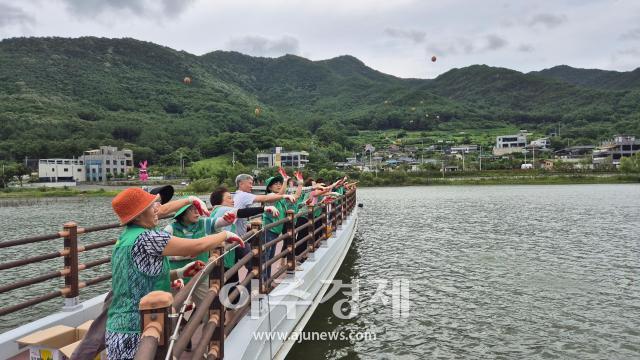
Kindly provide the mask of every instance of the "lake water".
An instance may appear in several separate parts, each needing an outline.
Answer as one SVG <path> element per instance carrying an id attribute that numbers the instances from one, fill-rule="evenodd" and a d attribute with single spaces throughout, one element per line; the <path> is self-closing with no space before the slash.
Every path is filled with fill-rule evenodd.
<path id="1" fill-rule="evenodd" d="M 358 202 L 364 204 L 359 214 L 359 229 L 351 250 L 336 278 L 348 284 L 359 278 L 359 314 L 351 320 L 341 320 L 333 314 L 331 301 L 321 304 L 304 330 L 338 332 L 342 334 L 375 333 L 377 340 L 309 341 L 293 346 L 289 359 L 322 359 L 361 358 L 404 359 L 505 358 L 640 359 L 640 185 L 556 185 L 550 186 L 487 186 L 376 188 L 358 190 Z M 394 316 L 392 304 L 373 302 L 380 279 L 387 279 L 386 294 L 392 294 L 391 280 L 407 279 L 410 292 L 408 317 Z"/>
<path id="2" fill-rule="evenodd" d="M 359 213 L 359 228 L 351 249 L 336 277 L 346 283 L 359 282 L 359 314 L 351 319 L 340 319 L 333 314 L 332 305 L 342 297 L 337 295 L 318 308 L 304 330 L 357 334 L 375 334 L 375 340 L 304 341 L 294 346 L 287 358 L 296 359 L 386 358 L 391 359 L 517 358 L 636 359 L 640 357 L 640 185 L 554 185 L 550 186 L 464 186 L 377 188 L 359 189 L 358 200 L 363 206 Z M 48 199 L 15 207 L 0 207 L 0 224 L 5 231 L 0 241 L 59 231 L 65 221 L 74 220 L 84 226 L 116 222 L 108 198 L 75 199 Z M 60 308 L 61 300 L 55 300 L 2 318 L 0 333 Z M 0 250 L 2 261 L 61 249 L 62 243 L 56 240 L 32 245 Z M 54 259 L 40 265 L 0 272 L 4 284 L 62 267 L 62 259 Z M 62 281 L 51 281 L 24 291 L 0 295 L 0 303 L 4 306 L 63 285 Z M 406 302 L 401 316 L 394 312 L 394 284 L 402 284 Z M 83 300 L 106 290 L 107 284 L 81 290 Z M 86 243 L 117 237 L 115 233 L 81 238 Z M 84 279 L 95 277 L 109 265 L 81 273 Z M 91 252 L 93 259 L 109 256 L 109 249 Z M 382 303 L 381 296 L 387 298 L 387 304 Z"/>

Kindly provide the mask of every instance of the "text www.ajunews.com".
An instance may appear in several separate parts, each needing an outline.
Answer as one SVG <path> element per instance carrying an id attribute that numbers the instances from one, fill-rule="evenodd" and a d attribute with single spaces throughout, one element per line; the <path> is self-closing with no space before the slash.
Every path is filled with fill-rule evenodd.
<path id="1" fill-rule="evenodd" d="M 272 340 L 301 342 L 304 341 L 366 341 L 376 341 L 376 333 L 366 332 L 340 331 L 326 332 L 276 332 L 266 332 L 254 332 L 252 335 L 253 339 L 261 341 L 265 340 L 267 341 Z"/>

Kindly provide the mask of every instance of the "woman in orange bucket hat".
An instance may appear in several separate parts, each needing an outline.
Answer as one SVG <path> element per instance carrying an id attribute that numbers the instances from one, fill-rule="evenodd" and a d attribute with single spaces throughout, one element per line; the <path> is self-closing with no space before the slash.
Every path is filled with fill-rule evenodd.
<path id="1" fill-rule="evenodd" d="M 238 242 L 243 246 L 242 240 L 234 233 L 227 231 L 195 239 L 187 239 L 175 237 L 163 230 L 157 230 L 159 206 L 157 202 L 159 195 L 152 195 L 140 188 L 128 188 L 117 195 L 112 201 L 112 208 L 125 228 L 114 246 L 112 254 L 112 282 L 113 300 L 108 312 L 105 339 L 108 359 L 133 359 L 138 347 L 141 326 L 138 305 L 141 298 L 153 290 L 168 290 L 172 277 L 193 276 L 198 269 L 192 263 L 175 272 L 170 272 L 167 256 L 195 256 L 202 252 L 215 248 L 225 242 Z M 206 209 L 199 198 L 192 196 L 187 199 L 176 201 L 163 205 L 162 211 L 175 210 L 190 202 L 204 212 Z"/>

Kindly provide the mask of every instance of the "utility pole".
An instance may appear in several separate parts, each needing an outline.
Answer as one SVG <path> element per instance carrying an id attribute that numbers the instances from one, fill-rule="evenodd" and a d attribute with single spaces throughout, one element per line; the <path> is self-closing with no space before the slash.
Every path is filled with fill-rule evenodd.
<path id="1" fill-rule="evenodd" d="M 465 155 L 464 157 L 465 152 L 463 148 L 462 153 L 462 159 L 463 165 L 462 163 L 463 167 L 463 173 L 465 170 Z"/>
<path id="2" fill-rule="evenodd" d="M 232 155 L 232 165 L 234 169 L 235 167 L 235 152 L 233 152 Z"/>
<path id="3" fill-rule="evenodd" d="M 482 146 L 480 146 L 479 161 L 479 171 L 482 171 Z"/>
<path id="4" fill-rule="evenodd" d="M 532 146 L 533 155 L 533 159 L 532 162 L 534 169 L 535 167 L 535 146 Z"/>

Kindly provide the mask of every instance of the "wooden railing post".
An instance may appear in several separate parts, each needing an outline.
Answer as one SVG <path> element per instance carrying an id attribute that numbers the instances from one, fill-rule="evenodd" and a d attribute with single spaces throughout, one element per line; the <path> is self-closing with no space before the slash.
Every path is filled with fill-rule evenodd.
<path id="1" fill-rule="evenodd" d="M 210 343 L 210 349 L 216 349 L 214 359 L 224 359 L 224 343 L 225 333 L 224 329 L 225 319 L 225 310 L 219 296 L 216 296 L 210 306 L 209 316 L 218 316 L 219 320 L 217 325 L 213 333 Z M 218 289 L 222 289 L 224 285 L 224 272 L 225 272 L 223 259 L 221 257 L 217 260 L 217 264 L 214 266 L 209 278 L 209 287 L 218 286 Z M 216 258 L 220 256 L 224 253 L 224 247 L 219 247 L 214 250 Z"/>
<path id="2" fill-rule="evenodd" d="M 307 247 L 308 251 L 307 254 L 307 258 L 309 258 L 311 254 L 315 252 L 315 225 L 314 210 L 314 206 L 312 205 L 308 205 L 308 212 L 307 216 L 309 224 L 307 228 L 308 232 L 308 234 L 312 235 L 308 238 L 307 243 Z"/>
<path id="3" fill-rule="evenodd" d="M 354 199 L 355 192 L 353 191 L 351 191 L 347 193 L 347 196 L 349 200 L 348 205 L 347 212 L 348 210 L 350 215 L 352 210 L 355 204 Z"/>
<path id="4" fill-rule="evenodd" d="M 324 230 L 324 240 L 329 239 L 331 231 L 330 227 L 329 218 L 328 204 L 324 203 L 323 205 L 322 216 L 322 222 Z"/>
<path id="5" fill-rule="evenodd" d="M 352 194 L 352 209 L 356 207 L 357 195 L 355 189 Z"/>
<path id="6" fill-rule="evenodd" d="M 338 203 L 337 205 L 338 200 L 334 200 L 332 204 L 331 205 L 331 215 L 333 215 L 333 219 L 331 219 L 331 222 L 333 231 L 337 231 L 338 229 Z"/>
<path id="7" fill-rule="evenodd" d="M 260 233 L 260 223 L 256 221 L 251 223 L 251 230 L 258 232 L 255 236 L 256 239 L 252 242 L 252 252 L 253 256 L 252 263 L 252 271 L 257 273 L 259 284 L 259 290 L 261 294 L 266 293 L 266 285 L 263 281 L 263 273 L 262 254 L 263 250 L 262 247 L 264 232 Z"/>
<path id="8" fill-rule="evenodd" d="M 344 203 L 342 197 L 338 197 L 335 201 L 336 225 L 336 229 L 342 229 L 343 217 L 342 215 Z"/>
<path id="9" fill-rule="evenodd" d="M 295 272 L 296 262 L 295 248 L 296 238 L 296 229 L 294 215 L 295 217 L 295 212 L 292 210 L 287 210 L 287 215 L 289 226 L 289 238 L 283 243 L 289 250 L 289 254 L 287 254 L 287 271 L 291 273 Z"/>
<path id="10" fill-rule="evenodd" d="M 139 305 L 139 309 L 141 324 L 141 337 L 140 344 L 136 353 L 135 359 L 142 359 L 146 360 L 155 359 L 164 359 L 168 350 L 168 346 L 170 342 L 170 337 L 172 333 L 172 323 L 169 317 L 173 301 L 173 297 L 170 293 L 161 291 L 154 291 L 141 298 Z"/>
<path id="11" fill-rule="evenodd" d="M 342 206 L 340 209 L 341 212 L 342 210 L 342 219 L 339 220 L 341 221 L 339 222 L 344 223 L 347 218 L 347 206 L 349 206 L 349 202 L 346 193 L 346 191 L 344 195 L 342 195 Z"/>
<path id="12" fill-rule="evenodd" d="M 67 234 L 64 238 L 64 249 L 66 253 L 64 257 L 65 279 L 65 288 L 63 292 L 65 300 L 64 301 L 64 308 L 73 308 L 79 304 L 79 271 L 78 267 L 79 263 L 78 256 L 78 252 L 77 223 L 73 222 L 68 222 L 63 225 L 63 231 Z"/>

